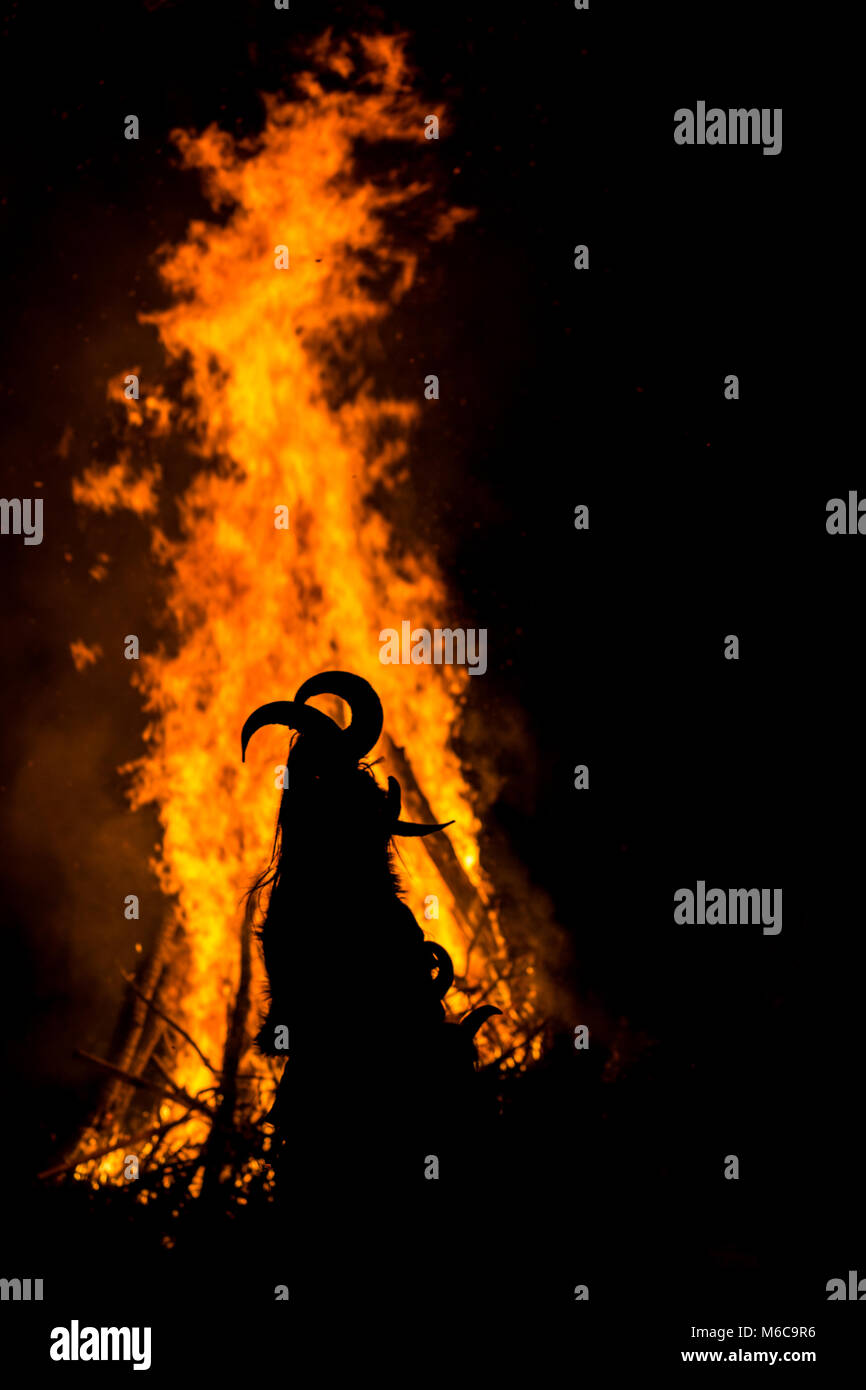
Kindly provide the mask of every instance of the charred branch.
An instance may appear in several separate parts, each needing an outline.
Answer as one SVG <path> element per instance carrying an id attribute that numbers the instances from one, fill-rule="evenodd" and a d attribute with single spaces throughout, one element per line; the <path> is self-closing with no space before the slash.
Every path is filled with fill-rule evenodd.
<path id="1" fill-rule="evenodd" d="M 75 1055 L 89 1062 L 119 1080 L 134 1088 L 148 1091 L 161 1099 L 188 1106 L 211 1117 L 214 1113 L 213 1108 L 189 1095 L 177 1086 L 172 1090 L 166 1090 L 103 1059 L 94 1056 L 80 1049 L 75 1049 Z"/>
<path id="2" fill-rule="evenodd" d="M 139 999 L 191 1045 L 203 1063 L 214 1076 L 218 1075 L 216 1070 L 188 1032 L 174 1019 L 163 1010 L 136 985 L 134 977 L 126 972 L 121 971 L 123 977 L 129 985 L 133 992 Z"/>

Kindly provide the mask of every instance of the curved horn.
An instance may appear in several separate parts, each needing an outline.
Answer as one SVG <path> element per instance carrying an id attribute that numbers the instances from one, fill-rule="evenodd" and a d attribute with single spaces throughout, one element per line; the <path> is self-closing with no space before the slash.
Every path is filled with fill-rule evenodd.
<path id="1" fill-rule="evenodd" d="M 381 734 L 384 718 L 381 702 L 373 687 L 364 678 L 341 670 L 321 673 L 305 681 L 296 693 L 295 703 L 303 703 L 314 695 L 328 694 L 335 695 L 344 700 L 351 710 L 351 721 L 346 729 L 340 731 L 342 746 L 354 760 L 360 760 L 372 749 Z"/>
<path id="2" fill-rule="evenodd" d="M 438 968 L 438 973 L 434 985 L 437 996 L 441 1001 L 454 982 L 454 967 L 449 953 L 438 943 L 428 941 L 423 944 L 424 953 L 431 958 L 430 969 Z"/>
<path id="3" fill-rule="evenodd" d="M 425 836 L 431 833 L 442 830 L 453 824 L 454 820 L 444 823 L 425 824 L 397 821 L 392 828 L 391 835 L 406 837 L 416 837 Z"/>
<path id="4" fill-rule="evenodd" d="M 391 834 L 406 837 L 420 837 L 441 830 L 454 823 L 454 820 L 444 823 L 419 823 L 403 822 L 399 819 L 402 801 L 400 785 L 396 778 L 389 776 L 387 798 L 389 806 L 392 810 L 393 818 L 393 824 Z"/>
<path id="5" fill-rule="evenodd" d="M 494 1006 L 486 1005 L 473 1010 L 460 1022 L 459 1027 L 466 1030 L 469 1036 L 473 1038 L 481 1027 L 493 1016 L 502 1014 L 502 1010 Z"/>
<path id="6" fill-rule="evenodd" d="M 242 752 L 242 761 L 245 761 L 245 752 L 252 735 L 261 728 L 273 724 L 279 724 L 306 734 L 313 734 L 322 739 L 326 747 L 338 747 L 337 739 L 342 733 L 334 721 L 317 709 L 294 701 L 274 701 L 259 707 L 246 721 L 241 732 Z"/>

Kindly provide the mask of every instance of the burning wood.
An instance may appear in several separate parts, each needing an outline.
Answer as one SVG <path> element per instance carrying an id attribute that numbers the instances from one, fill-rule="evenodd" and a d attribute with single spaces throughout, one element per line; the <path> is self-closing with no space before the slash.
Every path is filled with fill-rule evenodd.
<path id="1" fill-rule="evenodd" d="M 295 102 L 268 99 L 266 126 L 256 142 L 237 142 L 217 128 L 176 137 L 186 166 L 199 170 L 218 220 L 192 224 L 185 241 L 163 255 L 162 278 L 174 297 L 171 306 L 150 316 L 169 361 L 184 360 L 188 377 L 182 401 L 170 402 L 159 384 L 144 381 L 137 401 L 114 392 L 129 417 L 130 444 L 119 465 L 89 470 L 74 490 L 80 504 L 108 511 L 128 505 L 152 531 L 153 554 L 165 597 L 165 648 L 142 652 L 133 673 L 148 715 L 144 755 L 127 764 L 133 808 L 155 803 L 163 831 L 154 871 L 172 903 L 153 955 L 137 977 L 130 1028 L 115 1064 L 120 1071 L 89 1129 L 88 1147 L 101 1148 L 107 1128 L 122 1125 L 134 1086 L 154 1057 L 184 1094 L 196 1098 L 214 1086 L 211 1058 L 221 1055 L 219 1123 L 240 1103 L 236 1082 L 245 1068 L 244 1106 L 265 1113 L 277 1086 L 272 1064 L 252 1050 L 247 1008 L 264 993 L 263 967 L 256 952 L 246 952 L 242 898 L 268 854 L 275 807 L 272 767 L 283 759 L 277 741 L 262 734 L 252 775 L 239 779 L 235 735 L 249 709 L 284 692 L 297 669 L 347 668 L 376 687 L 388 708 L 389 735 L 379 747 L 419 819 L 431 818 L 430 803 L 447 807 L 455 822 L 432 842 L 406 841 L 401 849 L 410 906 L 418 915 L 425 899 L 438 899 L 437 937 L 456 962 L 459 1012 L 484 1000 L 504 1011 L 481 1050 L 486 1060 L 534 1035 L 541 1020 L 531 979 L 532 962 L 520 956 L 520 1005 L 512 1007 L 510 976 L 517 966 L 495 915 L 493 884 L 481 864 L 474 796 L 451 741 L 469 682 L 467 668 L 384 665 L 377 639 L 384 622 L 399 628 L 407 611 L 434 630 L 453 606 L 433 558 L 387 519 L 418 405 L 376 397 L 358 369 L 376 326 L 414 283 L 421 253 L 399 244 L 388 230 L 391 212 L 433 197 L 424 182 L 366 177 L 356 158 L 356 143 L 405 141 L 423 131 L 424 105 L 412 96 L 399 38 L 367 45 L 364 83 L 345 52 L 317 54 L 329 69 L 327 82 L 307 73 Z M 200 467 L 182 495 L 172 496 L 169 472 L 149 455 L 172 433 L 194 437 Z M 429 222 L 431 238 L 448 237 L 469 212 L 438 207 Z M 171 1142 L 202 1145 L 209 1130 L 200 1110 Z M 291 246 L 290 270 L 276 270 L 271 248 L 284 240 Z M 116 1158 L 81 1170 L 104 1180 L 119 1172 Z M 177 513 L 180 535 L 171 540 L 166 528 Z M 175 1034 L 196 1044 L 177 1048 Z"/>

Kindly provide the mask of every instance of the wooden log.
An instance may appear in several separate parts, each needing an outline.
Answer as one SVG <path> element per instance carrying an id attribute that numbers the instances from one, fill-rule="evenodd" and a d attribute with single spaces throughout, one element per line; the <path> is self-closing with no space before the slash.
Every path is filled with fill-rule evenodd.
<path id="1" fill-rule="evenodd" d="M 482 942 L 490 955 L 495 956 L 502 952 L 490 926 L 485 906 L 457 856 L 446 832 L 425 837 L 424 846 L 452 895 L 468 945 L 474 939 Z M 383 741 L 401 787 L 412 808 L 412 815 L 426 823 L 436 823 L 437 819 L 416 779 L 405 752 L 386 735 Z"/>
<path id="2" fill-rule="evenodd" d="M 148 998 L 136 985 L 134 977 L 121 970 L 123 977 L 137 996 L 142 999 L 145 1004 L 184 1038 L 193 1048 L 201 1060 L 215 1077 L 218 1073 L 187 1031 L 174 1019 L 159 1007 L 152 998 Z"/>
<path id="3" fill-rule="evenodd" d="M 87 1061 L 132 1087 L 145 1090 L 163 1099 L 188 1106 L 213 1118 L 213 1108 L 191 1096 L 178 1087 L 171 1091 L 156 1086 L 143 1078 L 128 1072 L 117 1066 L 80 1049 L 75 1049 L 75 1055 Z"/>
<path id="4" fill-rule="evenodd" d="M 238 1089 L 238 1074 L 240 1059 L 247 1036 L 247 1020 L 249 1012 L 252 971 L 251 944 L 254 907 L 253 900 L 249 897 L 241 924 L 239 984 L 226 1037 L 220 1086 L 220 1097 L 205 1152 L 205 1163 L 201 1197 L 206 1201 L 211 1199 L 219 1185 L 223 1167 L 230 1158 L 230 1138 L 234 1123 Z"/>

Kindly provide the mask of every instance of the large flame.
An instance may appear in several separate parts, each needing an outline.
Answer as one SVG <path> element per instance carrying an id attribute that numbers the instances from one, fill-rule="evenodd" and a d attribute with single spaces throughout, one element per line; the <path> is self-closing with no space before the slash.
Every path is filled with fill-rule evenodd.
<path id="1" fill-rule="evenodd" d="M 153 523 L 153 552 L 166 577 L 168 650 L 142 654 L 136 673 L 150 716 L 145 755 L 134 766 L 133 805 L 156 802 L 163 830 L 157 873 L 189 941 L 182 990 L 172 1002 L 176 1015 L 209 1058 L 220 1061 L 229 1004 L 237 987 L 242 894 L 270 857 L 278 798 L 276 767 L 285 762 L 289 736 L 276 728 L 260 733 L 241 766 L 238 734 L 246 716 L 263 701 L 290 697 L 303 679 L 323 669 L 344 668 L 366 677 L 381 695 L 385 713 L 382 773 L 394 772 L 394 745 L 403 750 L 434 817 L 456 821 L 447 836 L 486 921 L 481 934 L 421 841 L 400 841 L 409 904 L 429 934 L 451 952 L 461 989 L 448 998 L 456 1014 L 485 997 L 506 1012 L 489 1032 L 488 1056 L 522 1041 L 535 1019 L 533 968 L 521 971 L 520 998 L 506 982 L 510 955 L 490 902 L 492 888 L 481 865 L 472 796 L 451 742 L 468 676 L 463 668 L 381 664 L 379 631 L 407 620 L 429 628 L 463 625 L 435 564 L 411 537 L 397 536 L 370 491 L 399 488 L 404 451 L 419 404 L 376 397 L 363 375 L 364 334 L 413 286 L 419 255 L 400 246 L 388 230 L 388 214 L 429 191 L 399 175 L 400 149 L 389 176 L 361 177 L 356 164 L 356 142 L 423 141 L 425 109 L 411 92 L 399 38 L 364 39 L 359 67 L 346 49 L 320 45 L 315 55 L 319 76 L 304 75 L 297 101 L 268 100 L 263 134 L 245 143 L 216 128 L 175 136 L 187 167 L 199 169 L 217 219 L 192 223 L 185 241 L 165 254 L 161 272 L 172 293 L 172 307 L 151 316 L 169 359 L 182 359 L 189 371 L 183 401 L 173 403 L 146 383 L 141 400 L 128 402 L 129 425 L 154 438 L 193 423 L 204 463 L 180 500 L 180 540 L 171 539 Z M 156 512 L 162 470 L 136 465 L 134 444 L 118 465 L 88 472 L 75 486 L 77 500 L 94 508 L 131 507 L 145 520 Z M 180 1049 L 175 1080 L 191 1094 L 213 1085 L 213 1079 L 191 1047 Z M 430 228 L 432 239 L 447 236 L 468 212 L 440 209 Z M 333 343 L 343 372 L 355 353 L 353 377 L 335 403 Z M 243 1066 L 272 1081 L 266 1065 L 249 1047 Z M 419 799 L 404 787 L 405 814 L 424 819 Z M 344 884 L 347 931 L 355 910 L 351 884 Z M 275 527 L 275 508 L 288 507 L 289 529 Z M 278 246 L 288 247 L 289 269 L 275 268 Z M 102 1177 L 117 1172 L 120 1154 L 100 1165 Z M 187 1140 L 207 1127 L 193 1119 L 183 1133 Z M 438 901 L 438 917 L 424 919 L 432 894 Z"/>

